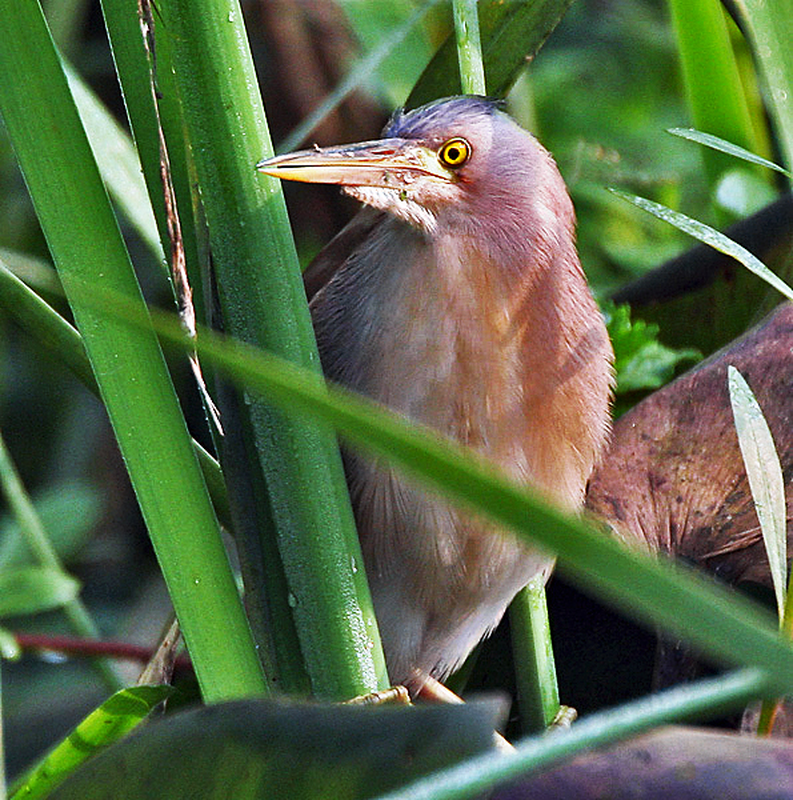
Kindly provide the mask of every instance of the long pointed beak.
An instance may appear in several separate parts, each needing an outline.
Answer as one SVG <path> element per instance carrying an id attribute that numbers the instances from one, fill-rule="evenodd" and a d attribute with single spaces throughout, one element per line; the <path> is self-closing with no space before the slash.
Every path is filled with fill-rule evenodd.
<path id="1" fill-rule="evenodd" d="M 408 185 L 420 177 L 433 179 L 448 183 L 455 180 L 454 173 L 444 167 L 434 151 L 417 141 L 393 138 L 335 147 L 301 151 L 263 160 L 256 165 L 257 170 L 266 174 L 283 179 L 303 182 L 337 184 L 345 186 L 372 186 L 386 188 L 397 188 Z"/>

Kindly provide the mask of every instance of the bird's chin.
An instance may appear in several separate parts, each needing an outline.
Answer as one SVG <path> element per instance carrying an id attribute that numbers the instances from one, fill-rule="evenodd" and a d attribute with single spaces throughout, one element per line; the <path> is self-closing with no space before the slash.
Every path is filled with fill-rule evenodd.
<path id="1" fill-rule="evenodd" d="M 365 204 L 387 212 L 399 218 L 430 235 L 434 234 L 437 228 L 437 218 L 432 212 L 411 198 L 409 194 L 404 190 L 383 187 L 363 186 L 344 186 L 343 191 Z"/>

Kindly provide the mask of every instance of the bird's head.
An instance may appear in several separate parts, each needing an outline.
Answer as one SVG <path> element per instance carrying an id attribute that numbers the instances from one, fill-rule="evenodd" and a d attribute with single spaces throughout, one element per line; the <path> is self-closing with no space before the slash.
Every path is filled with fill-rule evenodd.
<path id="1" fill-rule="evenodd" d="M 461 96 L 433 102 L 410 112 L 398 111 L 387 125 L 380 140 L 296 152 L 260 161 L 256 169 L 269 175 L 290 180 L 341 185 L 346 192 L 365 203 L 392 214 L 431 235 L 439 230 L 452 231 L 462 226 L 474 229 L 494 218 L 525 227 L 532 215 L 527 213 L 527 203 L 544 205 L 541 193 L 549 188 L 567 196 L 555 166 L 546 151 L 491 100 L 475 96 Z"/>

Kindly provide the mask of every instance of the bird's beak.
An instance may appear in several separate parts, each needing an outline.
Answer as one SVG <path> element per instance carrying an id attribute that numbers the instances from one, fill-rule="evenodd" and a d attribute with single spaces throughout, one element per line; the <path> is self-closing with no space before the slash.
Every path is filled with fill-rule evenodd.
<path id="1" fill-rule="evenodd" d="M 316 183 L 337 184 L 345 186 L 369 186 L 395 189 L 408 185 L 421 176 L 447 183 L 455 180 L 455 174 L 443 166 L 434 151 L 417 141 L 393 138 L 335 147 L 300 151 L 263 160 L 256 165 L 257 170 L 269 175 L 288 180 Z"/>

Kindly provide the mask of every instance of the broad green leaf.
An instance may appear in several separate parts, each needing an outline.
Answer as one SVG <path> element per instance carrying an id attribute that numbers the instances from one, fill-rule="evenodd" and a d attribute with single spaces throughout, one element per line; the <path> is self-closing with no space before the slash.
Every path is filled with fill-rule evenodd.
<path id="1" fill-rule="evenodd" d="M 49 533 L 50 540 L 60 559 L 66 561 L 80 549 L 98 522 L 101 513 L 102 497 L 96 488 L 85 482 L 64 482 L 48 488 L 32 499 L 44 529 Z M 0 515 L 0 569 L 32 562 L 33 558 L 23 537 L 18 524 L 10 515 Z"/>
<path id="2" fill-rule="evenodd" d="M 12 789 L 12 800 L 32 800 L 51 796 L 52 791 L 83 763 L 107 747 L 123 738 L 138 725 L 161 702 L 173 691 L 170 686 L 140 686 L 121 690 L 113 695 L 87 717 L 61 742 L 17 781 Z M 139 797 L 149 796 L 157 781 L 152 781 L 147 790 L 140 791 Z M 126 777 L 120 774 L 117 779 L 124 781 Z"/>
<path id="3" fill-rule="evenodd" d="M 0 571 L 0 618 L 10 616 L 33 614 L 54 609 L 64 605 L 77 597 L 80 587 L 79 582 L 70 576 L 53 569 L 38 567 L 13 568 Z"/>
<path id="4" fill-rule="evenodd" d="M 702 242 L 727 255 L 732 257 L 756 275 L 761 278 L 787 298 L 793 301 L 793 289 L 772 272 L 748 250 L 713 228 L 665 206 L 614 188 L 608 189 L 617 196 L 681 230 Z"/>
<path id="5" fill-rule="evenodd" d="M 736 368 L 728 366 L 728 386 L 737 435 L 767 555 L 781 624 L 784 614 L 787 579 L 787 532 L 785 490 L 782 470 L 771 433 L 760 406 L 746 381 Z"/>
<path id="6" fill-rule="evenodd" d="M 781 173 L 789 177 L 793 177 L 789 171 L 777 164 L 753 153 L 741 147 L 714 135 L 690 128 L 669 128 L 668 133 L 703 145 L 751 163 L 756 164 Z"/>
<path id="7" fill-rule="evenodd" d="M 226 800 L 329 798 L 344 800 L 370 797 L 475 754 L 491 750 L 493 728 L 499 724 L 505 710 L 501 700 L 487 700 L 459 706 L 445 705 L 413 707 L 302 704 L 270 701 L 236 701 L 176 713 L 156 722 L 91 761 L 53 793 L 52 800 L 130 800 L 155 796 L 172 800 Z"/>

